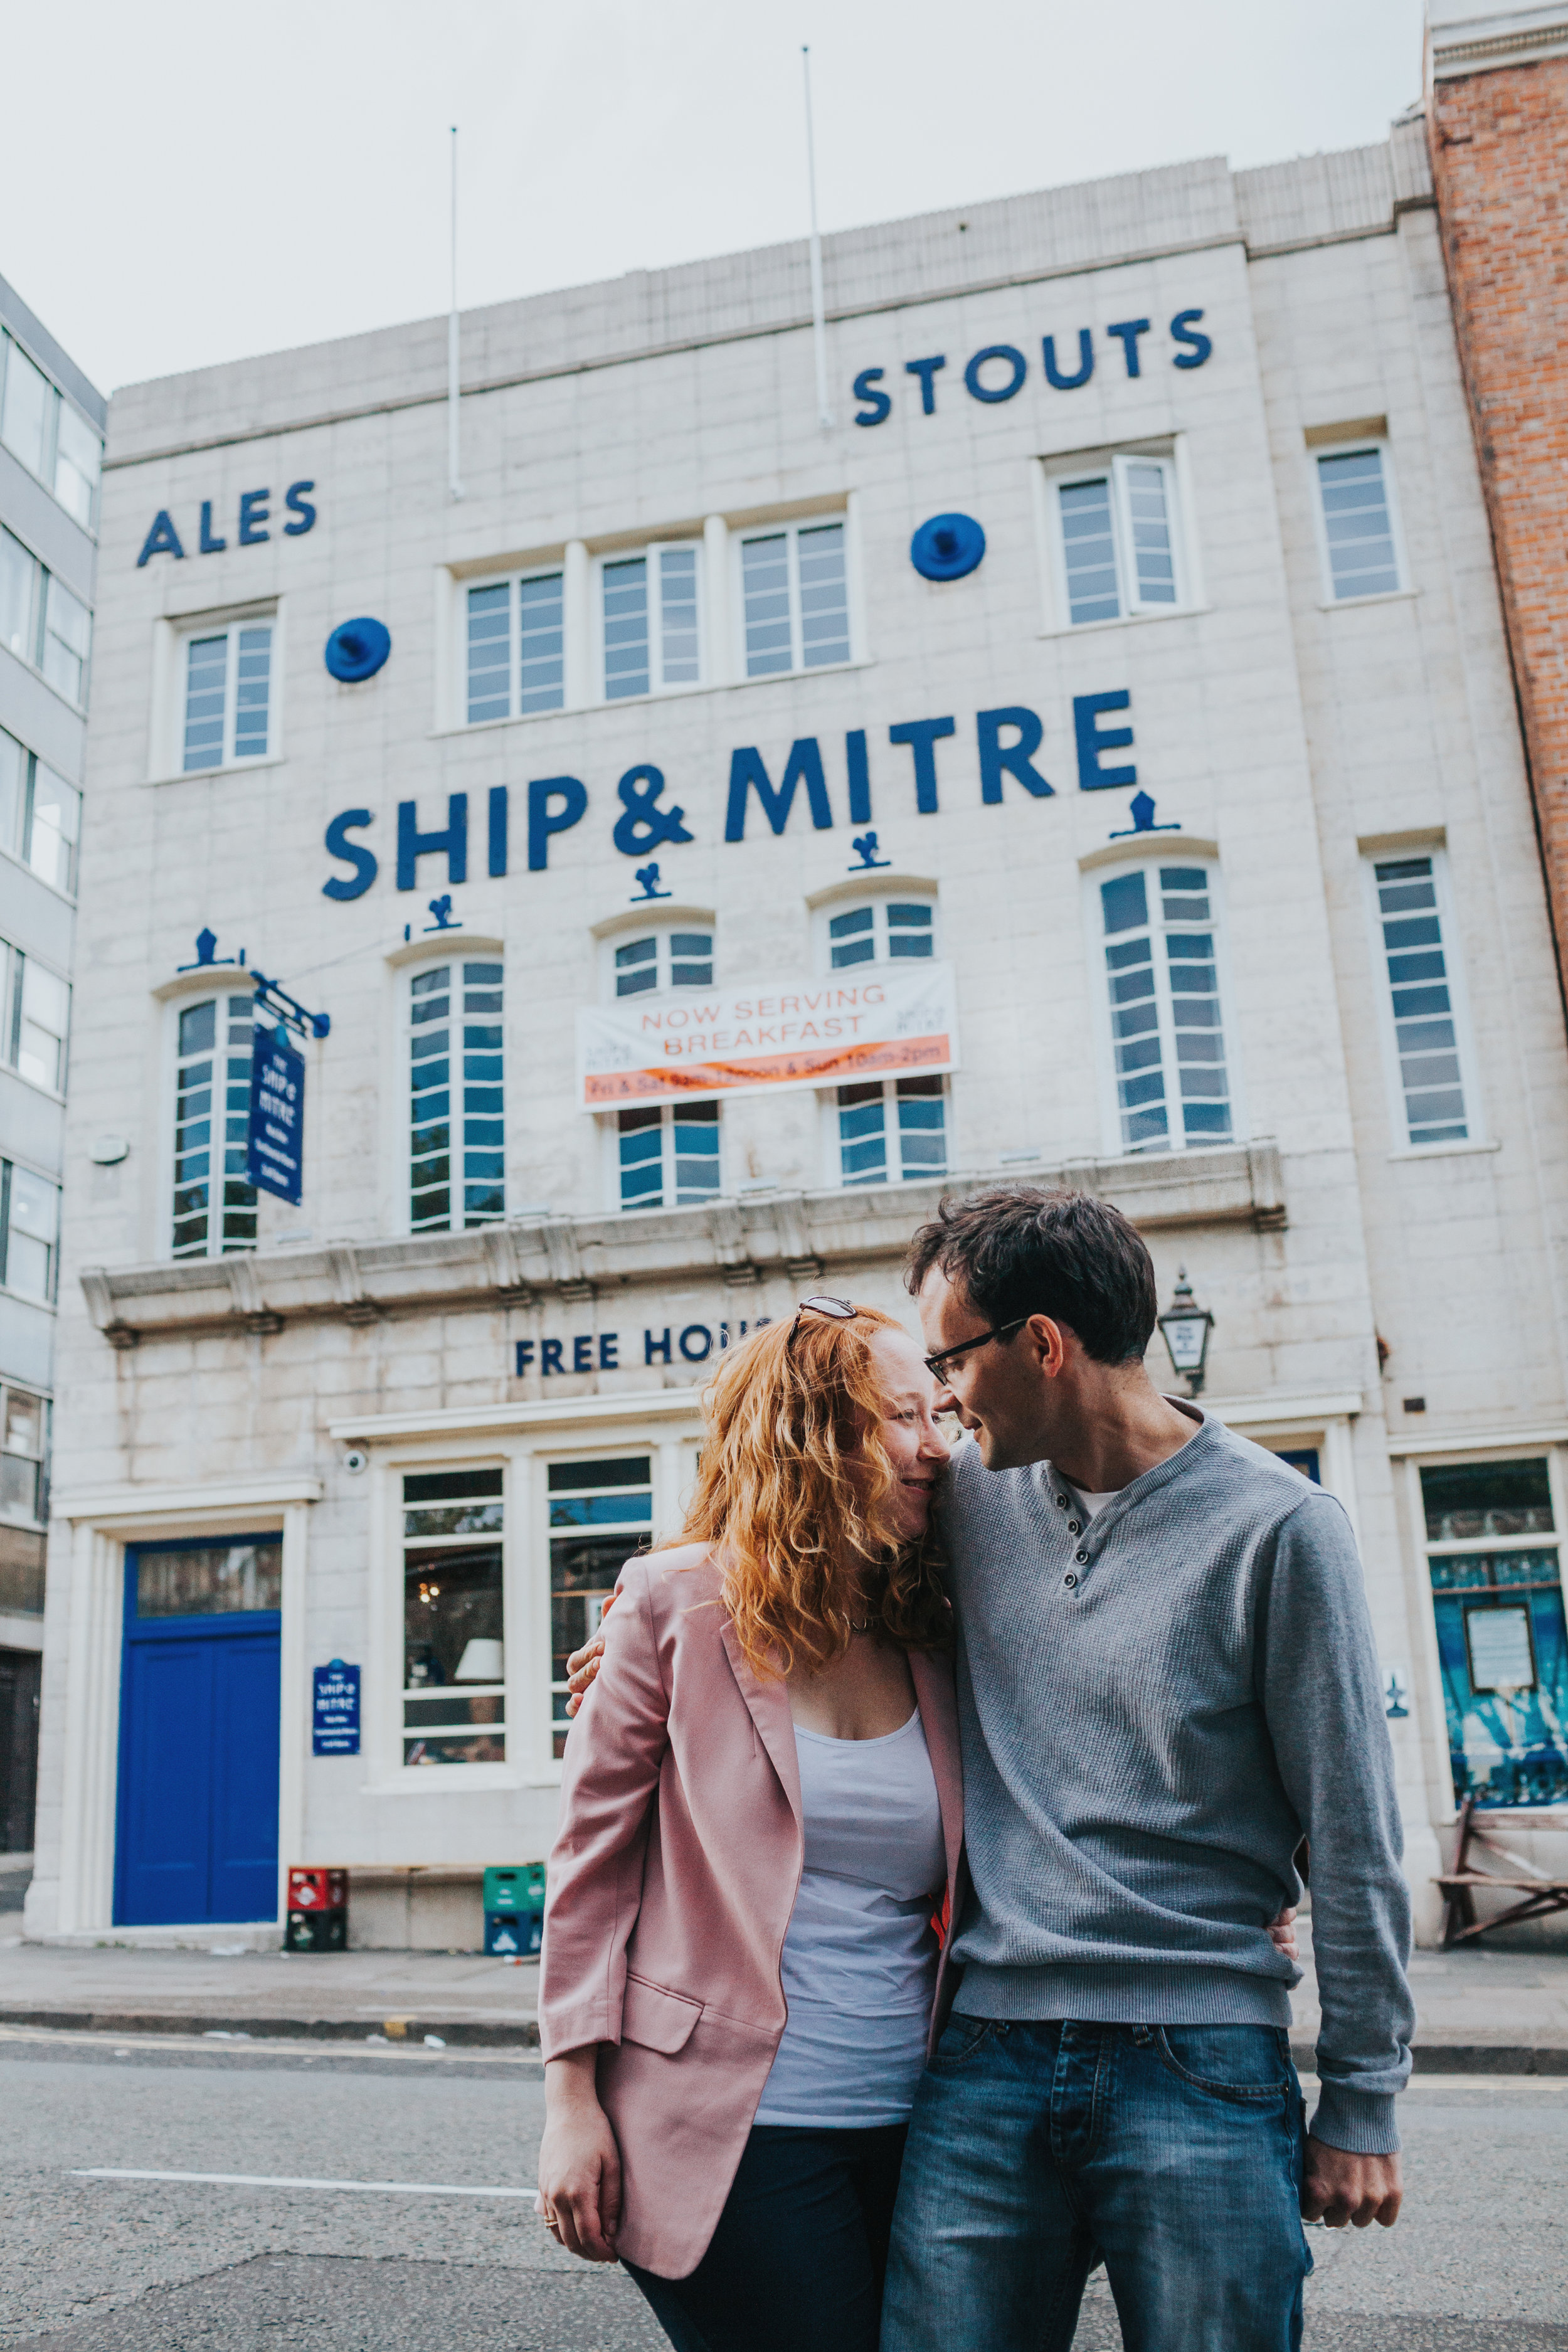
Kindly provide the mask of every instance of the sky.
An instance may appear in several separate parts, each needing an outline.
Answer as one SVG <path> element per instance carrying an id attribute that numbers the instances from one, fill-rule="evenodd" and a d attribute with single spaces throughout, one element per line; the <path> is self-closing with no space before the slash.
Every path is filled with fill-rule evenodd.
<path id="1" fill-rule="evenodd" d="M 259 8 L 218 0 L 0 1 L 0 269 L 100 389 L 443 311 L 449 302 L 449 126 L 459 126 L 458 299 L 462 308 L 803 236 L 808 222 L 800 46 L 811 45 L 820 221 L 824 231 L 1215 153 L 1240 167 L 1376 141 L 1420 91 L 1421 0 L 270 0 Z"/>

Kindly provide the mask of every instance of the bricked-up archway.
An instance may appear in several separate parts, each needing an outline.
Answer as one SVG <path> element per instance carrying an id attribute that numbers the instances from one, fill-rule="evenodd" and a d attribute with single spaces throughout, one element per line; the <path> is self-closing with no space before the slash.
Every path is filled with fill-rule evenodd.
<path id="1" fill-rule="evenodd" d="M 1429 141 L 1458 342 L 1468 390 L 1502 592 L 1564 1001 L 1568 1006 L 1568 5 L 1530 10 L 1522 31 L 1518 12 L 1481 0 L 1461 7 L 1437 0 L 1428 10 Z"/>

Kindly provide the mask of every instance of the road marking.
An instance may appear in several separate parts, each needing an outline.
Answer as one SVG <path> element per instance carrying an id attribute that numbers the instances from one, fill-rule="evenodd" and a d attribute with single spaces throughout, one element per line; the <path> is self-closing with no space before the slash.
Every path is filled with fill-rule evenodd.
<path id="1" fill-rule="evenodd" d="M 166 2033 L 116 2038 L 110 2044 L 102 2032 L 90 2029 L 52 2029 L 0 2025 L 0 2042 L 124 2049 L 154 2053 L 180 2051 L 227 2055 L 232 2051 L 266 2058 L 294 2055 L 309 2063 L 331 2055 L 420 2063 L 463 2062 L 543 2067 L 542 2055 L 537 2046 L 512 2047 L 489 2044 L 450 2045 L 440 2052 L 405 2043 L 402 2045 L 327 2036 L 282 2036 L 230 2042 L 221 2053 L 214 2050 L 215 2036 L 205 2032 L 198 2035 Z"/>
<path id="2" fill-rule="evenodd" d="M 504 2199 L 533 2198 L 535 2186 L 479 2186 L 414 2182 L 375 2181 L 342 2179 L 254 2175 L 110 2168 L 71 2168 L 69 2177 L 118 2180 L 142 2180 L 211 2185 L 233 2185 L 339 2192 L 435 2195 Z"/>

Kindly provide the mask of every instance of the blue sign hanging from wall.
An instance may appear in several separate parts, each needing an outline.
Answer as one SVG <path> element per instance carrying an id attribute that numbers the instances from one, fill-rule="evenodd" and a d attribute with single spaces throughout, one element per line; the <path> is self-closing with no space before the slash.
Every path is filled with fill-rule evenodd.
<path id="1" fill-rule="evenodd" d="M 334 1659 L 329 1664 L 313 1668 L 312 1751 L 314 1755 L 357 1755 L 360 1751 L 360 1665 Z"/>
<path id="2" fill-rule="evenodd" d="M 305 1063 L 280 1029 L 268 1029 L 258 1024 L 255 1033 L 247 1136 L 247 1172 L 249 1182 L 298 1207 L 301 1202 L 302 1148 L 305 1094 Z"/>

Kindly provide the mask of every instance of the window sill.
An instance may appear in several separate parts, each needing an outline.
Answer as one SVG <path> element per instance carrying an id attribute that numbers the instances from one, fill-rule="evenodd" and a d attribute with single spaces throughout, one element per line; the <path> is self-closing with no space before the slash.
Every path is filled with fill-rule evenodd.
<path id="1" fill-rule="evenodd" d="M 475 736 L 512 727 L 527 727 L 549 721 L 650 706 L 667 706 L 706 696 L 794 683 L 875 667 L 871 659 L 863 658 L 755 677 L 742 677 L 676 688 L 609 701 L 598 699 L 563 706 L 555 709 L 477 722 L 461 721 L 432 729 L 426 740 L 437 740 L 455 736 Z"/>
<path id="2" fill-rule="evenodd" d="M 1406 588 L 1340 599 L 1319 600 L 1318 610 L 1331 612 L 1368 607 L 1417 600 L 1422 593 L 1418 589 Z"/>
<path id="3" fill-rule="evenodd" d="M 153 775 L 143 780 L 146 785 L 153 787 L 244 774 L 283 764 L 287 756 L 280 753 L 269 753 L 262 757 L 226 762 L 213 767 Z"/>
<path id="4" fill-rule="evenodd" d="M 1501 1150 L 1501 1140 L 1480 1139 L 1460 1142 L 1441 1143 L 1417 1147 L 1408 1147 L 1392 1151 L 1386 1156 L 1391 1163 L 1415 1161 L 1459 1156 L 1473 1156 L 1495 1153 Z"/>
<path id="5" fill-rule="evenodd" d="M 1155 612 L 1143 612 L 1123 614 L 1115 618 L 1079 624 L 1057 624 L 1041 629 L 1037 633 L 1041 639 L 1076 638 L 1097 633 L 1205 615 L 1216 609 L 1211 604 L 1200 605 L 1180 605 Z"/>

